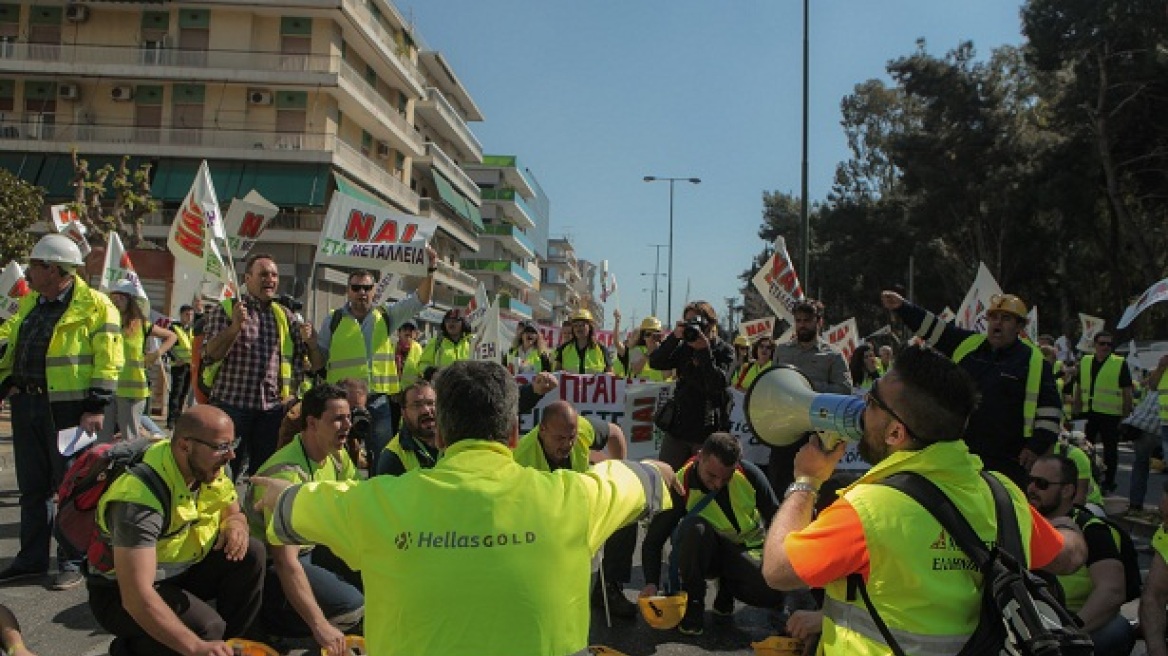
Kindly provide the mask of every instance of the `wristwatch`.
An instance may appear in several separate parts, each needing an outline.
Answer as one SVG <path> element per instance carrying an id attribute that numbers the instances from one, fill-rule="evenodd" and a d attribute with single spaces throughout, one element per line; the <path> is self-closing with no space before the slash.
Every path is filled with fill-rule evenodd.
<path id="1" fill-rule="evenodd" d="M 786 488 L 783 498 L 784 502 L 796 492 L 809 492 L 812 496 L 813 500 L 817 499 L 820 484 L 812 478 L 808 476 L 800 476 Z"/>

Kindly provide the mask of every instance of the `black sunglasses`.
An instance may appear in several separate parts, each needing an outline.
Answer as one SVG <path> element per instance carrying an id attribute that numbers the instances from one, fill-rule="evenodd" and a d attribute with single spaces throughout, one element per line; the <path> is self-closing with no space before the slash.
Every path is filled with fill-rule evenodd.
<path id="1" fill-rule="evenodd" d="M 350 290 L 354 292 L 365 291 L 367 292 L 372 290 L 375 285 L 371 284 L 350 284 L 349 286 Z"/>
<path id="2" fill-rule="evenodd" d="M 914 432 L 903 419 L 879 397 L 878 390 L 879 380 L 873 381 L 872 386 L 865 396 L 865 404 L 873 404 L 888 414 L 895 420 L 904 426 L 906 432 L 912 439 L 923 442 Z"/>
<path id="3" fill-rule="evenodd" d="M 1029 476 L 1028 479 L 1029 484 L 1033 484 L 1039 490 L 1044 491 L 1053 485 L 1068 485 L 1074 482 L 1051 481 L 1041 477 Z"/>

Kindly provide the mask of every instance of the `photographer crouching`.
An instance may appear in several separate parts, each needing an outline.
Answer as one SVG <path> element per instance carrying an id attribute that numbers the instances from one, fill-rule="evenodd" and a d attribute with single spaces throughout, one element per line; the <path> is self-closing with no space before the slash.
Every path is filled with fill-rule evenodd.
<path id="1" fill-rule="evenodd" d="M 649 356 L 649 367 L 658 370 L 674 369 L 676 373 L 674 394 L 661 427 L 664 432 L 659 458 L 677 469 L 697 452 L 707 437 L 714 432 L 729 430 L 729 420 L 727 387 L 734 357 L 733 348 L 717 336 L 717 313 L 707 301 L 695 301 L 685 306 L 682 318 L 662 343 Z"/>

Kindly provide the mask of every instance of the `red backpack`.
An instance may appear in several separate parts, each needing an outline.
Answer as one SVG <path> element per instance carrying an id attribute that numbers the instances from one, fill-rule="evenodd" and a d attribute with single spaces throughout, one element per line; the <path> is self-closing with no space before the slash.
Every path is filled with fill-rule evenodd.
<path id="1" fill-rule="evenodd" d="M 161 503 L 164 529 L 169 526 L 171 499 L 170 489 L 160 475 L 142 460 L 147 449 L 156 442 L 144 439 L 129 441 L 99 444 L 88 449 L 75 459 L 65 473 L 57 492 L 58 508 L 54 522 L 54 533 L 60 543 L 68 545 L 78 553 L 84 553 L 90 566 L 100 571 L 108 571 L 114 567 L 111 547 L 101 539 L 96 517 L 96 511 L 101 497 L 111 484 L 126 472 L 139 478 Z"/>

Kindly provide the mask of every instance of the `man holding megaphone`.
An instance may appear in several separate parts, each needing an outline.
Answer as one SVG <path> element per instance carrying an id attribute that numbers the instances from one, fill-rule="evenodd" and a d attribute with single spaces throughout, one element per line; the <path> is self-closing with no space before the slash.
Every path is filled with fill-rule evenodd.
<path id="1" fill-rule="evenodd" d="M 938 316 L 905 300 L 899 293 L 885 290 L 881 295 L 882 306 L 893 312 L 928 345 L 947 355 L 974 378 L 980 397 L 980 402 L 969 418 L 964 437 L 972 453 L 981 457 L 986 469 L 1004 473 L 1022 488 L 1026 486 L 1028 468 L 1039 455 L 1046 453 L 1057 439 L 1060 429 L 1061 403 L 1050 364 L 1045 361 L 1037 347 L 1019 337 L 1027 321 L 1028 309 L 1020 298 L 1011 294 L 995 294 L 985 312 L 987 329 L 985 334 L 963 329 L 941 320 Z"/>

